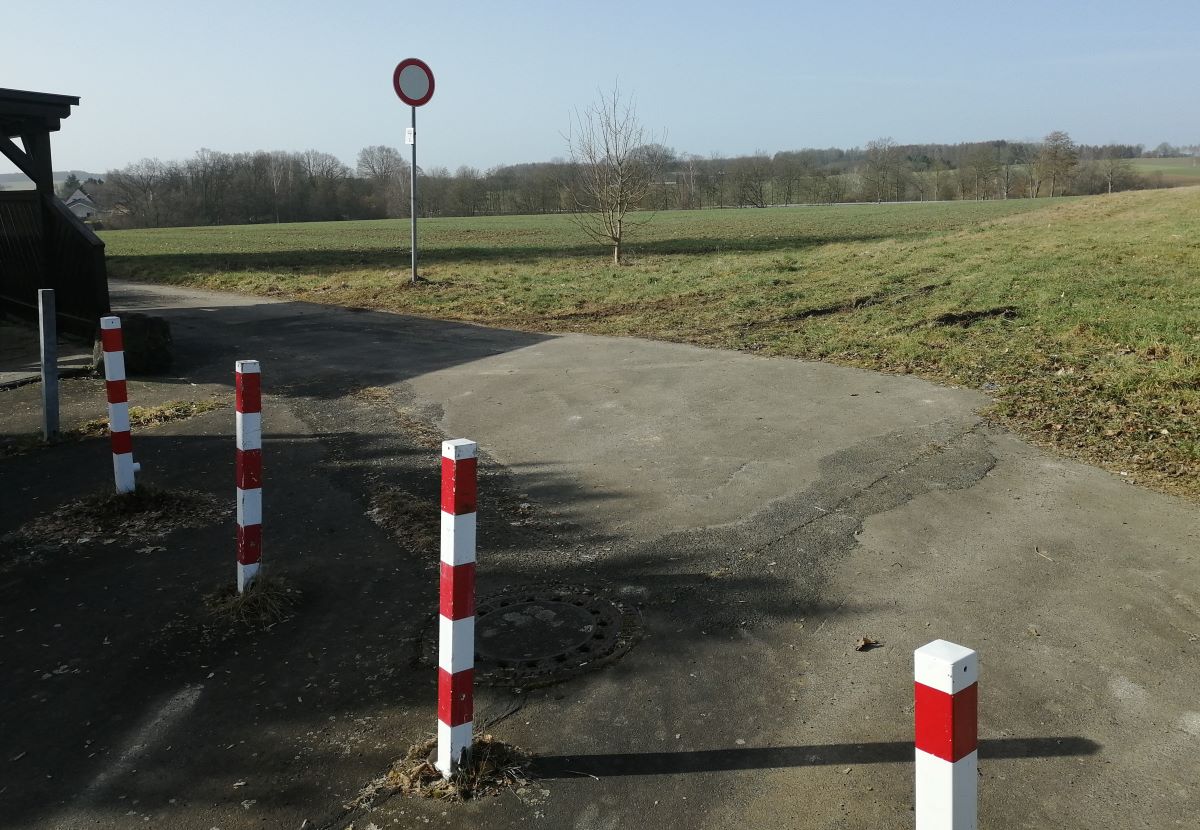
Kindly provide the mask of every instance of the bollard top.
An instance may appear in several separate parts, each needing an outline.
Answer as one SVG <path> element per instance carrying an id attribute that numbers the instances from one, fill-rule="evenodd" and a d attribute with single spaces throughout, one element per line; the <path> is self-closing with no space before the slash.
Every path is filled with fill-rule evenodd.
<path id="1" fill-rule="evenodd" d="M 239 360 L 235 362 L 235 371 L 242 374 L 255 373 L 260 373 L 260 365 L 258 360 Z"/>
<path id="2" fill-rule="evenodd" d="M 916 682 L 952 695 L 978 682 L 978 655 L 974 650 L 943 640 L 936 640 L 914 651 L 914 678 Z"/>
<path id="3" fill-rule="evenodd" d="M 117 316 L 107 316 L 100 318 L 100 326 L 102 330 L 112 330 L 121 328 L 121 319 Z"/>
<path id="4" fill-rule="evenodd" d="M 468 439 L 455 439 L 442 442 L 442 457 L 456 461 L 475 458 L 477 450 L 477 443 Z"/>

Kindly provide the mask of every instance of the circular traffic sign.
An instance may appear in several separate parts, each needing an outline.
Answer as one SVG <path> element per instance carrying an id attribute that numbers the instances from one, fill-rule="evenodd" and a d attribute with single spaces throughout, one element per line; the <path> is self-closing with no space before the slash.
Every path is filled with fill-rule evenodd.
<path id="1" fill-rule="evenodd" d="M 402 61 L 396 66 L 393 77 L 393 86 L 399 98 L 407 104 L 415 107 L 423 105 L 431 99 L 434 91 L 434 77 L 431 70 L 424 61 L 414 58 L 409 58 Z"/>

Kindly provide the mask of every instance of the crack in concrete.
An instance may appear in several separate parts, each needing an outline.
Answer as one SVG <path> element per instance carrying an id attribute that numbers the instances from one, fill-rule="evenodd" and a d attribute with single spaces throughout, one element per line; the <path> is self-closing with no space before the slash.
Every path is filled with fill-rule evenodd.
<path id="1" fill-rule="evenodd" d="M 689 607 L 704 606 L 714 628 L 733 626 L 740 628 L 815 611 L 834 612 L 846 604 L 825 596 L 832 566 L 858 544 L 858 535 L 868 517 L 897 508 L 923 493 L 943 489 L 966 489 L 982 479 L 997 463 L 977 422 L 967 429 L 944 423 L 869 439 L 823 458 L 821 478 L 803 491 L 780 500 L 736 524 L 683 531 L 667 535 L 633 550 L 640 583 L 660 589 L 657 602 L 676 605 L 679 592 L 690 592 Z"/>

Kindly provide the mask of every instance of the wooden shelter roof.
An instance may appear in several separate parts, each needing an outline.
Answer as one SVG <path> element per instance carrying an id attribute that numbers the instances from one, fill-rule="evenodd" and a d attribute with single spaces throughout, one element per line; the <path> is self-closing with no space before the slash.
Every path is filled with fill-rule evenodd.
<path id="1" fill-rule="evenodd" d="M 62 119 L 70 115 L 71 107 L 79 104 L 79 96 L 73 96 L 0 88 L 0 135 L 7 138 L 42 132 L 52 132 L 60 129 Z"/>

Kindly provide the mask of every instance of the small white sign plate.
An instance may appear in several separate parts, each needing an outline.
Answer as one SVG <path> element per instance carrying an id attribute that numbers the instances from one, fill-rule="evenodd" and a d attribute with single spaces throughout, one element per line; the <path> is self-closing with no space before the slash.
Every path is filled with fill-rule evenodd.
<path id="1" fill-rule="evenodd" d="M 415 129 L 411 127 L 405 129 L 405 145 L 411 145 L 415 144 Z"/>

